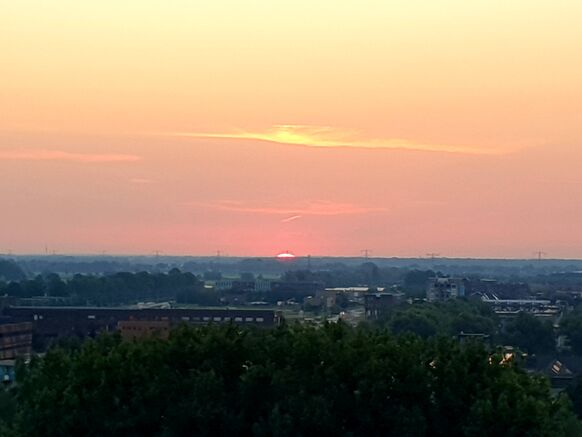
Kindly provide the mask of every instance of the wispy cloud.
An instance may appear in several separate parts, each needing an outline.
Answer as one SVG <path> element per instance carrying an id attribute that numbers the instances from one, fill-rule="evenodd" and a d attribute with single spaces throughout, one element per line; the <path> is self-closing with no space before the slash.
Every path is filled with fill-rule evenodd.
<path id="1" fill-rule="evenodd" d="M 187 205 L 198 207 L 225 211 L 245 213 L 284 215 L 291 216 L 280 221 L 290 221 L 295 220 L 303 216 L 328 216 L 350 214 L 363 214 L 377 212 L 386 212 L 387 208 L 361 206 L 345 203 L 339 203 L 323 201 L 312 202 L 300 205 L 269 206 L 257 205 L 250 205 L 235 201 L 220 201 L 211 203 L 199 202 L 187 202 Z"/>
<path id="2" fill-rule="evenodd" d="M 279 221 L 282 223 L 286 223 L 294 221 L 299 219 L 303 217 L 302 215 L 295 215 L 288 217 L 281 220 Z"/>
<path id="3" fill-rule="evenodd" d="M 0 160 L 31 161 L 63 161 L 83 163 L 96 163 L 119 162 L 133 162 L 141 159 L 139 156 L 126 154 L 107 154 L 85 153 L 68 152 L 59 150 L 33 149 L 15 149 L 13 150 L 0 150 Z"/>
<path id="4" fill-rule="evenodd" d="M 347 131 L 325 126 L 293 125 L 276 125 L 261 132 L 250 132 L 246 131 L 214 133 L 194 132 L 177 132 L 166 134 L 172 136 L 202 138 L 214 138 L 248 140 L 257 140 L 275 143 L 325 148 L 346 148 L 393 149 L 456 153 L 497 155 L 505 152 L 496 149 L 491 149 L 468 146 L 456 146 L 441 144 L 430 144 L 394 138 L 365 138 L 360 134 L 354 131 Z"/>

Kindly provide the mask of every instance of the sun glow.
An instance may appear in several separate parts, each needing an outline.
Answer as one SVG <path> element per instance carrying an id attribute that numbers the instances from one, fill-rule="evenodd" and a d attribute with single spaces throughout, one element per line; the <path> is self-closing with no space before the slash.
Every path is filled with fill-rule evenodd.
<path id="1" fill-rule="evenodd" d="M 282 260 L 290 260 L 295 258 L 296 256 L 288 251 L 286 251 L 286 252 L 278 254 L 277 257 L 277 259 Z"/>

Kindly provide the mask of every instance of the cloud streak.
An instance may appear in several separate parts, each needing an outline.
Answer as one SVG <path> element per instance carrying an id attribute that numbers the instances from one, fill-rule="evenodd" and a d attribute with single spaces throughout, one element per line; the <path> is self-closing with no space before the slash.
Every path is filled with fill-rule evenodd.
<path id="1" fill-rule="evenodd" d="M 302 215 L 295 215 L 288 217 L 279 221 L 282 223 L 286 223 L 294 221 L 299 219 L 303 217 Z"/>
<path id="2" fill-rule="evenodd" d="M 84 163 L 100 163 L 123 162 L 135 162 L 141 159 L 139 156 L 126 154 L 104 154 L 68 152 L 59 150 L 33 149 L 29 150 L 0 150 L 0 160 L 25 161 L 58 161 Z"/>
<path id="3" fill-rule="evenodd" d="M 197 202 L 191 202 L 185 203 L 189 206 L 232 212 L 261 214 L 272 215 L 283 215 L 290 216 L 280 221 L 284 222 L 298 219 L 304 216 L 329 216 L 355 214 L 362 214 L 382 212 L 386 212 L 387 208 L 359 206 L 347 203 L 338 203 L 322 201 L 311 202 L 303 205 L 291 206 L 273 206 L 247 205 L 241 202 L 231 201 L 222 201 L 213 203 Z"/>
<path id="4" fill-rule="evenodd" d="M 182 132 L 171 133 L 167 135 L 179 137 L 208 138 L 267 141 L 273 143 L 324 148 L 350 148 L 407 150 L 471 154 L 496 155 L 506 153 L 497 149 L 490 149 L 467 146 L 457 146 L 438 144 L 429 144 L 414 142 L 403 139 L 369 139 L 363 138 L 354 131 L 344 131 L 326 126 L 290 125 L 276 125 L 261 132 L 245 132 L 247 131 L 224 133 Z"/>

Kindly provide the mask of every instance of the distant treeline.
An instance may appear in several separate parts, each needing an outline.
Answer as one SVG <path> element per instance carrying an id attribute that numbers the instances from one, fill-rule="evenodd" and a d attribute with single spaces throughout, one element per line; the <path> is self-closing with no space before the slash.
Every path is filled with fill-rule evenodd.
<path id="1" fill-rule="evenodd" d="M 153 339 L 136 342 L 122 342 L 118 336 L 104 336 L 77 346 L 53 350 L 18 369 L 16 386 L 8 392 L 0 393 L 0 434 L 4 436 L 208 436 L 225 435 L 248 436 L 457 436 L 582 436 L 580 425 L 566 396 L 552 396 L 546 378 L 527 374 L 500 353 L 490 352 L 478 343 L 461 344 L 448 338 L 424 340 L 414 336 L 395 336 L 383 330 L 372 331 L 331 324 L 319 329 L 298 326 L 256 331 L 230 326 L 195 328 L 182 327 L 172 333 L 168 341 Z"/>
<path id="2" fill-rule="evenodd" d="M 247 272 L 258 274 L 279 275 L 288 270 L 303 270 L 336 271 L 356 268 L 363 263 L 364 258 L 324 257 L 299 257 L 290 262 L 282 262 L 272 257 L 258 258 L 166 256 L 162 255 L 136 256 L 107 256 L 38 255 L 36 256 L 15 256 L 5 257 L 4 261 L 10 260 L 29 276 L 53 272 L 69 276 L 77 273 L 88 274 L 106 274 L 120 272 L 167 272 L 173 268 L 178 268 L 183 271 L 198 274 L 210 271 L 220 271 L 229 275 Z M 423 270 L 440 271 L 448 275 L 465 277 L 473 275 L 519 282 L 529 278 L 565 272 L 582 271 L 582 260 L 516 260 L 436 258 L 426 257 L 422 258 L 371 258 L 367 260 L 382 269 Z M 2 259 L 0 259 L 0 278 L 2 278 Z"/>
<path id="3" fill-rule="evenodd" d="M 219 304 L 217 294 L 204 289 L 204 284 L 198 277 L 191 273 L 185 273 L 173 268 L 169 273 L 150 273 L 146 272 L 134 273 L 123 272 L 102 276 L 76 274 L 72 278 L 64 280 L 57 274 L 37 275 L 34 279 L 6 282 L 0 282 L 0 294 L 22 298 L 28 298 L 42 296 L 58 298 L 66 298 L 66 302 L 71 304 L 88 305 L 114 305 L 132 303 L 139 301 L 174 300 L 205 305 Z"/>

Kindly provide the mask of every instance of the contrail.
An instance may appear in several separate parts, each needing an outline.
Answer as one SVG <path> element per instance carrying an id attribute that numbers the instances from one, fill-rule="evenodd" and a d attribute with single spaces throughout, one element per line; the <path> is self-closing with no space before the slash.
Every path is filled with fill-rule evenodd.
<path id="1" fill-rule="evenodd" d="M 282 223 L 286 223 L 289 222 L 302 218 L 302 216 L 300 215 L 295 215 L 281 220 Z"/>

